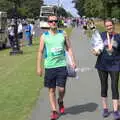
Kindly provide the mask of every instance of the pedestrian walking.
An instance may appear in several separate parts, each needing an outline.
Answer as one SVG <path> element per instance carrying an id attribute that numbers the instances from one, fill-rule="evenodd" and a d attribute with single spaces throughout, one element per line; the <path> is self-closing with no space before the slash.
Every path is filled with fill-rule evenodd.
<path id="1" fill-rule="evenodd" d="M 79 18 L 77 18 L 76 21 L 76 26 L 79 27 Z"/>
<path id="2" fill-rule="evenodd" d="M 100 55 L 98 53 L 94 51 L 93 53 L 94 55 L 98 55 L 97 61 L 95 66 L 98 72 L 101 84 L 101 94 L 103 110 L 103 117 L 107 117 L 111 114 L 110 113 L 108 109 L 107 96 L 109 95 L 107 94 L 108 88 L 108 77 L 110 74 L 111 82 L 112 97 L 113 109 L 113 116 L 115 120 L 120 119 L 120 115 L 118 109 L 119 96 L 118 83 L 119 79 L 120 65 L 120 35 L 115 32 L 115 26 L 112 20 L 108 19 L 106 20 L 105 20 L 104 24 L 106 31 L 101 33 L 101 36 L 104 44 L 104 48 Z"/>
<path id="3" fill-rule="evenodd" d="M 87 19 L 83 19 L 83 29 L 86 30 L 88 29 L 87 23 Z"/>
<path id="4" fill-rule="evenodd" d="M 50 28 L 48 31 L 44 32 L 40 38 L 40 43 L 37 58 L 37 74 L 41 76 L 42 76 L 43 72 L 42 63 L 42 57 L 44 53 L 44 66 L 45 70 L 44 81 L 44 86 L 48 88 L 49 98 L 51 107 L 51 111 L 52 111 L 50 119 L 52 120 L 56 120 L 59 116 L 57 108 L 56 99 L 56 87 L 58 90 L 58 97 L 57 101 L 59 108 L 59 112 L 60 114 L 64 114 L 65 112 L 64 103 L 65 89 L 67 77 L 67 71 L 66 67 L 67 63 L 66 62 L 65 51 L 67 51 L 71 57 L 72 59 L 72 67 L 74 68 L 76 67 L 74 58 L 70 42 L 66 34 L 63 30 L 57 30 L 57 24 L 58 20 L 56 16 L 52 15 L 48 17 L 48 21 Z"/>
<path id="5" fill-rule="evenodd" d="M 28 43 L 26 44 L 29 46 L 33 45 L 32 44 L 31 37 L 31 27 L 29 23 L 26 23 L 25 28 L 24 26 L 25 32 L 25 37 Z"/>
<path id="6" fill-rule="evenodd" d="M 23 45 L 23 27 L 21 21 L 19 21 L 18 26 L 18 38 L 21 48 Z"/>
<path id="7" fill-rule="evenodd" d="M 34 21 L 31 21 L 30 25 L 31 29 L 31 31 L 30 42 L 31 46 L 33 43 L 33 37 L 35 34 L 34 25 Z"/>
<path id="8" fill-rule="evenodd" d="M 89 19 L 91 20 L 88 20 L 88 27 L 91 31 L 92 30 L 96 28 L 96 26 L 93 19 Z"/>
<path id="9" fill-rule="evenodd" d="M 13 22 L 8 26 L 8 30 L 6 31 L 8 31 L 8 35 L 9 41 L 11 48 L 13 48 L 13 42 L 15 38 L 14 30 L 15 24 Z"/>

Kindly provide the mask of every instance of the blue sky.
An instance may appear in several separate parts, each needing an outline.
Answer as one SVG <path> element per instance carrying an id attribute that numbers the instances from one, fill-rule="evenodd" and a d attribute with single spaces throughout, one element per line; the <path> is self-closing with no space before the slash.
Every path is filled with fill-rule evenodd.
<path id="1" fill-rule="evenodd" d="M 55 4 L 53 5 L 58 5 L 58 2 L 59 1 L 61 3 L 59 5 L 62 5 L 64 9 L 70 12 L 73 16 L 77 17 L 78 15 L 77 16 L 77 11 L 74 7 L 74 3 L 73 5 L 72 0 L 49 0 L 44 0 L 44 3 L 50 5 Z"/>

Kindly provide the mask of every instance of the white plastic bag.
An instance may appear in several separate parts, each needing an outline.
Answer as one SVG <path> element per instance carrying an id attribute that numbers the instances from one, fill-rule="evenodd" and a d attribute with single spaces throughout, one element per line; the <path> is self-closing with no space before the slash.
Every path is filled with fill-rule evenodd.
<path id="1" fill-rule="evenodd" d="M 76 71 L 72 66 L 72 62 L 71 58 L 68 53 L 69 52 L 66 52 L 66 56 L 67 66 L 67 76 L 70 77 L 76 77 Z"/>
<path id="2" fill-rule="evenodd" d="M 103 41 L 98 30 L 94 30 L 92 36 L 91 40 L 92 42 L 91 41 L 92 47 L 92 49 L 96 51 L 96 52 L 100 54 L 103 50 L 104 46 Z"/>

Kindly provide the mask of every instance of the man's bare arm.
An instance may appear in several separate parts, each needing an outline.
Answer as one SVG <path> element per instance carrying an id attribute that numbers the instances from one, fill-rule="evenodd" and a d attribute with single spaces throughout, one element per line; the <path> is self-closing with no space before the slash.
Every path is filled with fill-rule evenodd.
<path id="1" fill-rule="evenodd" d="M 42 66 L 42 62 L 43 58 L 42 60 L 44 48 L 44 39 L 43 34 L 40 38 L 39 49 L 38 48 L 37 61 L 37 74 L 41 76 L 42 76 L 43 70 Z"/>
<path id="2" fill-rule="evenodd" d="M 64 33 L 65 39 L 65 41 L 66 49 L 71 58 L 72 62 L 72 65 L 75 69 L 76 65 L 75 56 L 74 57 L 73 51 L 71 45 L 71 43 L 66 33 Z"/>

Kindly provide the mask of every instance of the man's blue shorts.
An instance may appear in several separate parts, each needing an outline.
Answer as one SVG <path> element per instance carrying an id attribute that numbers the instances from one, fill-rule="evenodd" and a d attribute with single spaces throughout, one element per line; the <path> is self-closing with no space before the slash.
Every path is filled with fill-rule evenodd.
<path id="1" fill-rule="evenodd" d="M 44 84 L 45 87 L 52 88 L 56 88 L 56 86 L 61 87 L 65 87 L 67 78 L 67 68 L 65 67 L 56 67 L 58 68 L 53 68 L 45 69 Z"/>

